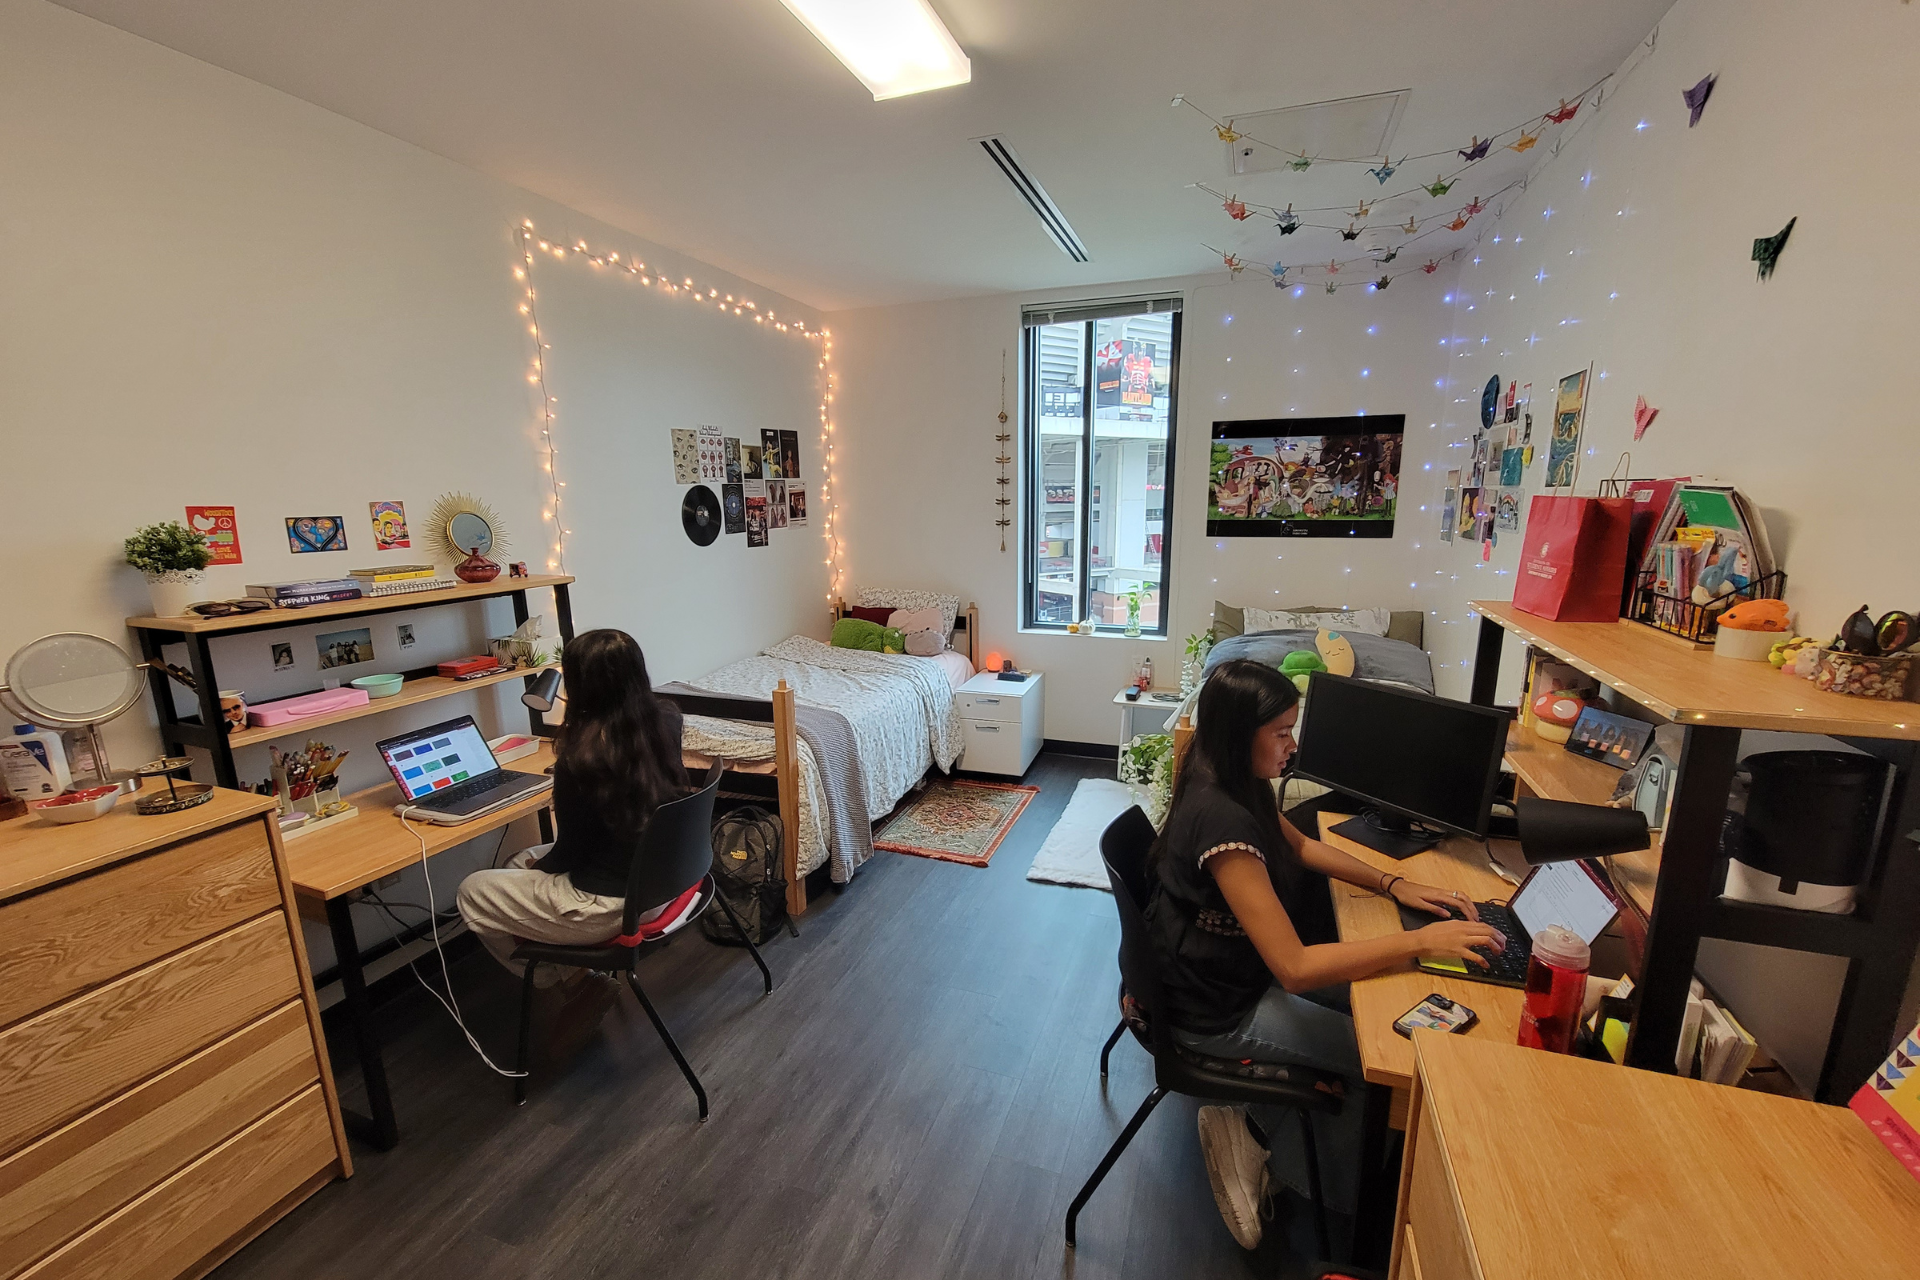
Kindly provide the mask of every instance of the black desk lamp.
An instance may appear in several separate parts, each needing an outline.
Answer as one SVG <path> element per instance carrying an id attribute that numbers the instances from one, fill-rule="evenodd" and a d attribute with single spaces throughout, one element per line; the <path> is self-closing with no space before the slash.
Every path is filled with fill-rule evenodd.
<path id="1" fill-rule="evenodd" d="M 562 691 L 563 673 L 557 666 L 543 671 L 536 677 L 533 685 L 521 695 L 521 700 L 525 706 L 537 712 L 550 713 L 557 703 L 564 700 Z"/>
<path id="2" fill-rule="evenodd" d="M 1515 802 L 1519 842 L 1526 861 L 1532 865 L 1594 857 L 1601 857 L 1647 849 L 1651 842 L 1646 816 L 1637 810 L 1526 797 Z"/>

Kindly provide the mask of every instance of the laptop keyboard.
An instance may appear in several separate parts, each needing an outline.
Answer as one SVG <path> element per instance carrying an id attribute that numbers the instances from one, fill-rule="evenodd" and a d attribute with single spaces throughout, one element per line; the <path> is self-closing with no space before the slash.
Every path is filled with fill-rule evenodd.
<path id="1" fill-rule="evenodd" d="M 457 805 L 499 785 L 503 780 L 501 772 L 496 770 L 470 779 L 454 786 L 442 789 L 423 799 L 428 800 L 437 808 Z"/>
<path id="2" fill-rule="evenodd" d="M 1523 928 L 1508 908 L 1496 904 L 1480 903 L 1475 905 L 1482 922 L 1490 925 L 1501 932 L 1508 941 L 1504 951 L 1496 952 L 1489 948 L 1474 948 L 1475 952 L 1488 962 L 1487 976 L 1524 984 L 1530 961 L 1530 947 L 1521 943 Z"/>

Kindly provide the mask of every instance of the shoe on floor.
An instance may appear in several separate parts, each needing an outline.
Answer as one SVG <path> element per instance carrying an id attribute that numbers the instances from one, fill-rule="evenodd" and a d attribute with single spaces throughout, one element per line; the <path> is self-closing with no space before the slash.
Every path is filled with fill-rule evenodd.
<path id="1" fill-rule="evenodd" d="M 1233 1238 L 1243 1249 L 1256 1248 L 1263 1236 L 1262 1208 L 1268 1184 L 1268 1150 L 1254 1137 L 1243 1114 L 1237 1108 L 1224 1106 L 1202 1106 L 1198 1114 L 1198 1128 L 1209 1179 L 1216 1203 Z"/>

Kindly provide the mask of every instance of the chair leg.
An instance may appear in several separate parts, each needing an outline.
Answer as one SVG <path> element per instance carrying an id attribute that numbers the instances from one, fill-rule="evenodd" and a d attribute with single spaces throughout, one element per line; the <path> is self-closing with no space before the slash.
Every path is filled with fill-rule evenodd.
<path id="1" fill-rule="evenodd" d="M 1151 1113 L 1168 1092 L 1164 1086 L 1157 1086 L 1149 1094 L 1113 1144 L 1070 1206 L 1065 1225 L 1066 1243 L 1069 1248 L 1075 1247 L 1077 1216 Z"/>
<path id="2" fill-rule="evenodd" d="M 1298 1112 L 1302 1133 L 1309 1187 L 1315 1218 L 1316 1239 L 1321 1261 L 1331 1261 L 1330 1236 L 1321 1180 L 1317 1148 L 1311 1113 L 1302 1107 Z"/>
<path id="3" fill-rule="evenodd" d="M 746 945 L 754 961 L 763 974 L 764 992 L 770 994 L 774 986 L 773 978 L 758 949 L 747 932 L 742 921 L 716 885 L 714 892 L 715 899 Z"/>
<path id="4" fill-rule="evenodd" d="M 653 1025 L 657 1033 L 669 1051 L 696 1095 L 700 1119 L 703 1123 L 708 1117 L 709 1108 L 707 1096 L 701 1083 L 666 1026 L 658 1014 L 633 972 L 629 970 L 626 974 L 627 981 Z"/>
<path id="5" fill-rule="evenodd" d="M 1100 1076 L 1104 1079 L 1109 1075 L 1109 1059 L 1111 1052 L 1126 1030 L 1127 1024 L 1123 1017 L 1105 1043 L 1100 1055 Z"/>
<path id="6" fill-rule="evenodd" d="M 532 1014 L 535 996 L 535 972 L 537 962 L 529 960 L 524 965 L 523 989 L 518 1040 L 518 1057 L 516 1068 L 520 1074 L 514 1078 L 514 1094 L 516 1107 L 526 1103 L 527 1077 L 529 1066 Z"/>

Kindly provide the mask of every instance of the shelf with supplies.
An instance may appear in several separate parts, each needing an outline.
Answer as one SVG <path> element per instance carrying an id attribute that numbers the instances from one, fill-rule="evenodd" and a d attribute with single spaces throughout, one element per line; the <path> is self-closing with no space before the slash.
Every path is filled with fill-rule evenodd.
<path id="1" fill-rule="evenodd" d="M 235 749 L 301 736 L 311 730 L 521 679 L 529 686 L 544 668 L 518 668 L 464 681 L 438 676 L 430 667 L 401 673 L 405 681 L 397 694 L 282 725 L 245 727 L 229 735 L 224 732 L 218 694 L 221 685 L 212 656 L 212 639 L 303 626 L 313 622 L 506 599 L 511 603 L 516 626 L 531 617 L 528 591 L 551 589 L 561 649 L 574 637 L 569 588 L 575 579 L 568 575 L 535 575 L 506 577 L 444 589 L 367 597 L 294 609 L 277 608 L 213 618 L 140 616 L 126 619 L 139 641 L 143 659 L 149 663 L 149 690 L 168 755 L 182 755 L 190 745 L 209 752 L 216 785 L 240 789 Z M 184 644 L 197 693 L 198 716 L 181 716 L 164 665 L 163 648 L 170 644 Z M 530 729 L 536 736 L 548 734 L 541 712 L 529 710 Z"/>
<path id="2" fill-rule="evenodd" d="M 1920 707 L 1824 691 L 1760 662 L 1735 660 L 1684 645 L 1635 622 L 1558 623 L 1516 610 L 1510 602 L 1475 602 L 1480 623 L 1470 697 L 1476 704 L 1492 706 L 1507 633 L 1618 693 L 1681 730 L 1664 824 L 1651 848 L 1607 861 L 1622 892 L 1647 916 L 1645 947 L 1635 985 L 1635 1014 L 1626 1056 L 1628 1065 L 1671 1071 L 1700 943 L 1708 938 L 1839 957 L 1849 960 L 1814 1097 L 1841 1102 L 1877 1068 L 1901 1025 L 1902 1003 L 1920 946 L 1920 791 Z M 1833 738 L 1888 765 L 1891 784 L 1849 913 L 1809 910 L 1728 896 L 1731 861 L 1723 835 L 1736 772 L 1742 761 L 1742 731 L 1750 729 Z M 1521 787 L 1544 798 L 1591 804 L 1606 803 L 1619 772 L 1604 764 L 1581 758 L 1516 725 L 1505 756 Z"/>

